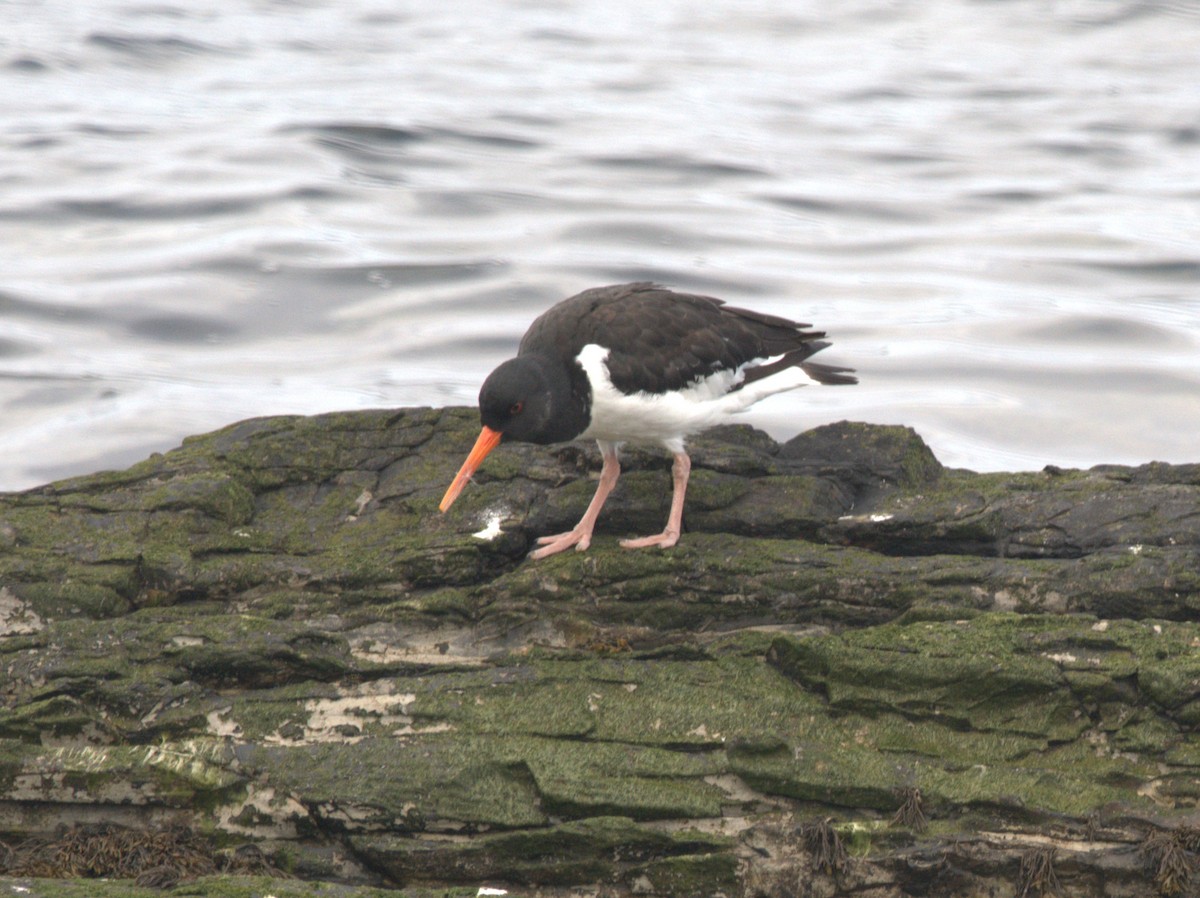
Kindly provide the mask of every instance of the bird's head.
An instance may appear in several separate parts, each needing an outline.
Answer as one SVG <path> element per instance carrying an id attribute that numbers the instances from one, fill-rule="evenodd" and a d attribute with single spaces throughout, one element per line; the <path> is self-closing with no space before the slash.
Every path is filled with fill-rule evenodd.
<path id="1" fill-rule="evenodd" d="M 479 397 L 482 430 L 474 446 L 439 505 L 441 511 L 447 511 L 486 456 L 502 441 L 549 442 L 546 438 L 552 418 L 553 393 L 541 364 L 535 359 L 519 357 L 505 362 L 495 369 L 484 382 Z"/>
<path id="2" fill-rule="evenodd" d="M 544 438 L 551 416 L 553 395 L 542 365 L 535 358 L 519 357 L 505 362 L 495 369 L 484 382 L 479 395 L 480 418 L 483 426 L 500 432 L 505 441 L 546 442 Z"/>

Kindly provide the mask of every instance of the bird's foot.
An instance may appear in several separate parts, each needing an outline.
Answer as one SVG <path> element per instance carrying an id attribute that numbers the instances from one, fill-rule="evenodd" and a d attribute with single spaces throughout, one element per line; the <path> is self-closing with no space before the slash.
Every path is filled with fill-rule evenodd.
<path id="1" fill-rule="evenodd" d="M 621 540 L 620 545 L 627 549 L 652 547 L 669 548 L 677 543 L 680 535 L 678 531 L 668 529 L 659 534 L 642 538 Z"/>
<path id="2" fill-rule="evenodd" d="M 536 542 L 542 547 L 529 553 L 529 559 L 537 560 L 563 551 L 574 546 L 577 551 L 584 551 L 589 547 L 592 534 L 591 529 L 584 530 L 578 529 L 555 535 L 539 537 Z"/>

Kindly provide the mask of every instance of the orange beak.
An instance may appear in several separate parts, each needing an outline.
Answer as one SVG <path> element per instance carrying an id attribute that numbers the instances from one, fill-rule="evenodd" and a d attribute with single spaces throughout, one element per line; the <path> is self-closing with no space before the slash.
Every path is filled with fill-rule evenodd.
<path id="1" fill-rule="evenodd" d="M 463 489 L 470 478 L 486 457 L 501 441 L 502 433 L 483 425 L 482 430 L 473 448 L 442 499 L 438 509 L 444 513 L 456 499 Z"/>

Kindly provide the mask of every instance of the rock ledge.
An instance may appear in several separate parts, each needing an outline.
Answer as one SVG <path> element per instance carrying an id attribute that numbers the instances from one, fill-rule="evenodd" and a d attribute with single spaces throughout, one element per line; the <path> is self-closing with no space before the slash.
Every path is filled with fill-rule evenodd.
<path id="1" fill-rule="evenodd" d="M 406 409 L 243 421 L 133 466 L 0 497 L 0 872 L 43 894 L 133 895 L 187 881 L 187 895 L 259 894 L 268 874 L 273 894 L 375 895 L 377 888 L 470 895 L 483 883 L 524 893 L 703 896 L 1035 894 L 1149 896 L 1194 890 L 1200 837 L 1200 464 L 990 474 L 944 469 L 912 430 L 841 422 L 780 444 L 745 426 L 723 427 L 696 441 L 684 540 L 672 551 L 621 551 L 616 538 L 659 530 L 669 497 L 667 458 L 633 451 L 589 552 L 525 562 L 535 536 L 572 527 L 592 493 L 598 460 L 591 446 L 502 446 L 447 516 L 435 509 L 477 427 L 473 409 Z M 95 842 L 169 846 L 113 870 L 92 859 Z M 79 887 L 69 877 L 128 877 Z"/>

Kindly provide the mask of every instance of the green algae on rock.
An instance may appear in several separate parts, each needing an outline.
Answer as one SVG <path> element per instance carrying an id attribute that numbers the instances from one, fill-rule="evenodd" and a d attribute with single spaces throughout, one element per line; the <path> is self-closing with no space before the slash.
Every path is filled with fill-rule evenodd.
<path id="1" fill-rule="evenodd" d="M 1200 467 L 1156 465 L 984 475 L 944 469 L 910 429 L 846 423 L 815 429 L 781 446 L 750 427 L 722 427 L 694 441 L 694 478 L 681 545 L 669 551 L 623 552 L 615 541 L 661 515 L 632 494 L 670 477 L 665 460 L 633 451 L 590 550 L 526 563 L 533 536 L 579 518 L 597 461 L 588 447 L 501 446 L 447 516 L 436 505 L 477 425 L 472 409 L 410 409 L 243 421 L 129 468 L 0 496 L 0 827 L 8 844 L 81 821 L 147 830 L 185 824 L 219 845 L 255 844 L 321 893 L 369 894 L 371 886 L 468 890 L 486 882 L 566 895 L 579 887 L 642 895 L 785 894 L 803 875 L 831 895 L 884 887 L 919 894 L 935 868 L 960 891 L 1017 890 L 1022 859 L 1052 846 L 1055 876 L 1068 895 L 1103 877 L 1112 895 L 1156 895 L 1163 880 L 1145 861 L 1167 843 L 1190 864 L 1200 787 L 1200 628 Z M 813 863 L 807 832 L 832 832 L 848 849 L 844 865 Z M 188 894 L 243 894 L 245 880 L 203 877 Z M 921 815 L 898 813 L 918 793 Z"/>

